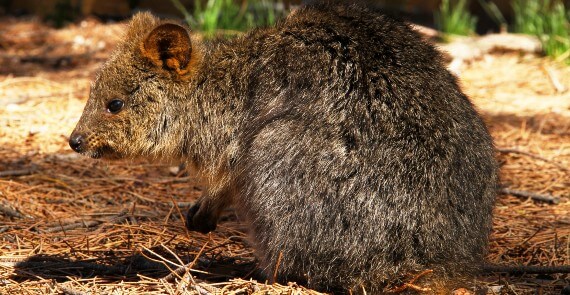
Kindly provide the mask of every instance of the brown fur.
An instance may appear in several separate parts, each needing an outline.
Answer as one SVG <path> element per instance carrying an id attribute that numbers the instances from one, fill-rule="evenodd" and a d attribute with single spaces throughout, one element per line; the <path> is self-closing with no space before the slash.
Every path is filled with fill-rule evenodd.
<path id="1" fill-rule="evenodd" d="M 248 226 L 262 271 L 271 276 L 279 260 L 277 277 L 281 281 L 296 281 L 324 291 L 365 291 L 375 294 L 396 288 L 428 268 L 434 271 L 416 282 L 437 292 L 449 290 L 475 273 L 485 256 L 497 180 L 492 141 L 481 119 L 444 65 L 438 52 L 406 25 L 360 7 L 341 5 L 316 5 L 302 8 L 275 27 L 255 30 L 236 39 L 199 42 L 186 28 L 158 20 L 149 14 L 137 14 L 131 22 L 124 41 L 99 72 L 82 116 L 69 142 L 76 151 L 98 158 L 151 158 L 164 161 L 181 161 L 196 168 L 209 182 L 209 189 L 188 212 L 187 226 L 192 230 L 207 232 L 215 229 L 222 208 L 233 205 Z M 113 114 L 106 109 L 112 100 L 122 100 L 125 107 Z"/>

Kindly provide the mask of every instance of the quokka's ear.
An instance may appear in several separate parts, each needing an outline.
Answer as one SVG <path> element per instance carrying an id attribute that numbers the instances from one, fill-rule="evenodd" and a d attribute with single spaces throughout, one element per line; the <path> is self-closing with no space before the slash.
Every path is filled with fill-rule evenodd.
<path id="1" fill-rule="evenodd" d="M 144 39 L 141 45 L 142 55 L 150 60 L 156 66 L 178 74 L 182 76 L 186 74 L 190 71 L 189 67 L 192 55 L 192 45 L 188 30 L 180 25 L 166 23 L 158 26 L 151 31 Z"/>

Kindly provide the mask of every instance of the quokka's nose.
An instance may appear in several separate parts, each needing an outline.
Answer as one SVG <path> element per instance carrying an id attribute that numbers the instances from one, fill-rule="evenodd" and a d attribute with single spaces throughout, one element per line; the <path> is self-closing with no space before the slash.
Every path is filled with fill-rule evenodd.
<path id="1" fill-rule="evenodd" d="M 79 153 L 82 151 L 82 147 L 84 140 L 83 136 L 80 134 L 74 134 L 76 133 L 72 134 L 69 140 L 69 144 L 71 148 L 75 151 Z"/>

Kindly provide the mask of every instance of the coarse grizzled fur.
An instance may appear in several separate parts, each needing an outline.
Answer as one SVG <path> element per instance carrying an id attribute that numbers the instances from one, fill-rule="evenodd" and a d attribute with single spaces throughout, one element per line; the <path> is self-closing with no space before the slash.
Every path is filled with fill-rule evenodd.
<path id="1" fill-rule="evenodd" d="M 208 180 L 209 189 L 188 212 L 187 223 L 189 229 L 204 232 L 214 230 L 221 211 L 232 204 L 247 225 L 262 271 L 271 277 L 276 269 L 279 282 L 296 281 L 320 290 L 375 294 L 393 290 L 425 270 L 434 270 L 416 283 L 438 293 L 446 292 L 474 274 L 485 256 L 497 183 L 497 171 L 492 140 L 483 122 L 459 87 L 454 76 L 446 70 L 439 53 L 406 24 L 353 5 L 312 5 L 297 10 L 274 27 L 258 29 L 231 40 L 201 41 L 182 26 L 142 13 L 133 17 L 124 40 L 98 73 L 83 114 L 70 140 L 74 149 L 92 157 L 117 159 L 146 157 L 158 160 L 181 161 L 196 168 Z M 109 103 L 118 99 L 125 104 L 117 111 Z"/>

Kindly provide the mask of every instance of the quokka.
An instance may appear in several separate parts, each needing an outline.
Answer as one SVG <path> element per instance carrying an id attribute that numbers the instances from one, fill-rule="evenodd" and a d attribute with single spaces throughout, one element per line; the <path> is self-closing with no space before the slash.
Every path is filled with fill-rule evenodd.
<path id="1" fill-rule="evenodd" d="M 160 161 L 180 161 L 195 168 L 208 182 L 208 190 L 187 213 L 188 229 L 205 233 L 214 230 L 221 211 L 231 205 L 248 226 L 261 271 L 272 277 L 276 268 L 279 282 L 295 281 L 323 291 L 377 294 L 387 292 L 425 270 L 433 270 L 432 274 L 423 276 L 421 284 L 436 293 L 446 293 L 472 276 L 484 261 L 497 186 L 497 167 L 492 140 L 483 122 L 453 76 L 447 71 L 437 50 L 406 24 L 355 5 L 317 5 L 301 7 L 274 27 L 257 29 L 230 40 L 200 41 L 185 27 L 170 21 L 162 21 L 148 13 L 138 13 L 130 22 L 124 40 L 98 73 L 82 116 L 69 141 L 74 150 L 94 158 L 118 159 L 151 158 Z"/>

